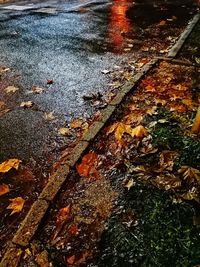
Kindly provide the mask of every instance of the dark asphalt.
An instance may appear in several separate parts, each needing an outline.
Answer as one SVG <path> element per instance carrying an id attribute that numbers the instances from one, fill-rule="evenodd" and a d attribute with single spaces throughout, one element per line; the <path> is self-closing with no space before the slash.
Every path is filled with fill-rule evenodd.
<path id="1" fill-rule="evenodd" d="M 112 68 L 115 64 L 119 65 L 129 59 L 130 54 L 118 50 L 120 39 L 125 33 L 129 38 L 136 39 L 144 33 L 142 28 L 154 23 L 159 23 L 163 15 L 152 1 L 138 1 L 136 8 L 136 14 L 130 9 L 133 1 L 95 1 L 48 1 L 41 3 L 36 1 L 32 4 L 24 2 L 21 6 L 29 8 L 22 11 L 6 9 L 4 7 L 10 4 L 4 5 L 0 8 L 0 64 L 11 68 L 12 81 L 10 85 L 19 86 L 20 90 L 9 99 L 9 104 L 15 107 L 13 111 L 1 117 L 0 126 L 0 144 L 1 148 L 0 161 L 13 157 L 28 161 L 30 157 L 38 158 L 51 147 L 52 143 L 58 138 L 57 128 L 62 127 L 73 117 L 89 116 L 92 111 L 83 100 L 83 95 L 98 92 L 105 92 L 107 88 L 108 78 L 100 71 Z M 44 122 L 43 113 L 54 111 L 58 121 L 52 123 Z M 29 100 L 35 103 L 34 109 L 24 111 L 19 108 L 20 102 Z M 45 92 L 37 95 L 28 93 L 33 85 L 43 87 Z M 184 10 L 188 17 L 184 17 L 184 22 L 191 17 L 186 7 L 181 8 L 182 15 Z M 54 80 L 54 84 L 49 86 L 45 83 L 49 79 Z M 146 10 L 151 11 L 151 19 L 147 19 Z M 4 84 L 1 80 L 1 90 L 5 89 Z M 113 27 L 115 32 L 120 31 L 120 36 L 113 33 Z M 136 49 L 135 58 L 139 57 L 139 53 Z M 167 16 L 175 14 L 169 11 Z M 144 20 L 146 25 L 141 25 Z M 190 1 L 190 8 L 193 1 Z M 13 80 L 13 76 L 18 77 Z"/>

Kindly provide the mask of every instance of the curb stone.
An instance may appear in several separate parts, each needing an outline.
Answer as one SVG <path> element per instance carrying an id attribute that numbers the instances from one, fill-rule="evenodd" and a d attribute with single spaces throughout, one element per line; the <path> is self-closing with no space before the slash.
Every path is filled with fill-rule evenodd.
<path id="1" fill-rule="evenodd" d="M 47 201 L 40 199 L 36 201 L 35 201 L 32 206 L 27 215 L 22 223 L 20 227 L 17 231 L 12 241 L 15 244 L 20 245 L 23 247 L 28 245 L 30 243 L 29 242 L 35 233 L 37 229 L 39 224 L 44 216 L 49 206 L 49 204 Z"/>
<path id="2" fill-rule="evenodd" d="M 102 117 L 96 122 L 91 125 L 88 132 L 83 137 L 81 141 L 75 146 L 65 164 L 59 167 L 59 169 L 50 177 L 49 181 L 41 193 L 38 199 L 32 206 L 17 232 L 13 238 L 12 243 L 13 241 L 12 247 L 8 248 L 0 264 L 0 267 L 16 267 L 20 260 L 22 249 L 17 248 L 16 244 L 21 246 L 21 248 L 28 245 L 30 240 L 32 239 L 46 212 L 49 207 L 50 203 L 54 198 L 58 192 L 62 185 L 66 180 L 69 174 L 70 170 L 76 163 L 80 158 L 83 153 L 88 147 L 90 142 L 99 132 L 105 124 L 110 118 L 116 109 L 119 104 L 123 101 L 125 96 L 132 90 L 137 83 L 144 75 L 148 73 L 151 68 L 159 62 L 159 58 L 153 59 L 142 68 L 141 71 L 134 75 L 132 79 L 122 87 L 120 91 L 102 113 Z M 167 56 L 168 59 L 172 58 L 176 56 L 186 40 L 199 20 L 200 14 L 196 14 L 193 18 L 191 22 L 182 34 L 174 46 L 172 47 Z"/>

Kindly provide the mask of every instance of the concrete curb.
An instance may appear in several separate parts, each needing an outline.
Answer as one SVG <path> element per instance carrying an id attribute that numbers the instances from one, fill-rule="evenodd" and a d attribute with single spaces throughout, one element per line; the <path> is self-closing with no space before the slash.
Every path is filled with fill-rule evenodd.
<path id="1" fill-rule="evenodd" d="M 182 47 L 184 43 L 191 33 L 198 21 L 199 21 L 200 17 L 200 13 L 199 13 L 195 15 L 189 24 L 186 28 L 184 32 L 181 35 L 176 43 L 171 49 L 168 54 L 167 57 L 172 58 L 176 57 Z"/>
<path id="2" fill-rule="evenodd" d="M 91 142 L 97 135 L 111 117 L 116 110 L 118 105 L 121 104 L 127 94 L 132 91 L 134 87 L 144 75 L 146 75 L 159 61 L 159 59 L 153 59 L 141 69 L 141 71 L 134 75 L 132 79 L 122 87 L 120 91 L 103 111 L 100 119 L 96 121 L 90 126 L 88 130 L 75 147 L 68 158 L 64 164 L 60 166 L 56 172 L 50 177 L 49 181 L 39 196 L 38 200 L 34 202 L 34 203 L 12 240 L 13 243 L 11 247 L 9 247 L 4 256 L 1 263 L 0 262 L 0 267 L 16 266 L 18 265 L 12 265 L 13 259 L 17 255 L 13 253 L 19 253 L 20 248 L 17 248 L 16 245 L 23 247 L 27 246 L 33 237 L 35 233 L 42 221 L 46 212 L 49 207 L 51 202 L 59 191 L 62 185 L 67 179 L 69 177 L 70 171 L 75 165 L 77 161 L 81 158 L 81 156 L 88 148 Z M 182 34 L 178 41 L 172 48 L 168 54 L 168 58 L 175 57 L 183 45 L 183 44 L 200 18 L 200 14 L 196 14 L 191 23 Z"/>

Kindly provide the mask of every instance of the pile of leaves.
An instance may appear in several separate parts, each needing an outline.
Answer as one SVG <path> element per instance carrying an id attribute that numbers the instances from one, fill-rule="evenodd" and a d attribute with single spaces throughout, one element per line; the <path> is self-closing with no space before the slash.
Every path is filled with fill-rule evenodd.
<path id="1" fill-rule="evenodd" d="M 179 267 L 184 260 L 186 266 L 191 266 L 198 263 L 199 255 L 196 245 L 199 241 L 198 224 L 198 218 L 200 183 L 200 168 L 199 164 L 200 152 L 200 144 L 198 135 L 192 133 L 191 129 L 199 102 L 199 95 L 192 90 L 192 75 L 195 70 L 192 68 L 161 62 L 161 64 L 142 80 L 135 91 L 127 97 L 125 104 L 121 106 L 113 119 L 103 130 L 90 149 L 81 159 L 65 184 L 55 204 L 46 220 L 45 226 L 38 234 L 37 238 L 48 252 L 53 263 L 62 266 L 80 266 L 94 262 L 94 258 L 97 256 L 98 266 L 121 266 L 122 262 L 129 266 L 133 264 L 144 266 L 151 266 L 155 263 L 159 266 L 170 266 L 171 262 L 176 262 Z M 104 232 L 106 220 L 109 228 Z M 102 235 L 100 246 L 96 245 Z"/>

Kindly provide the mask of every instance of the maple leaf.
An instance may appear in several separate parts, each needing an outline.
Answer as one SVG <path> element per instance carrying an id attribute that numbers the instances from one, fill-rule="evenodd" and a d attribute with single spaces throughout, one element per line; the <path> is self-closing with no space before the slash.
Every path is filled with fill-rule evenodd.
<path id="1" fill-rule="evenodd" d="M 8 185 L 4 184 L 0 185 L 0 196 L 1 196 L 9 192 L 10 190 Z"/>
<path id="2" fill-rule="evenodd" d="M 98 164 L 98 157 L 96 153 L 94 152 L 89 152 L 89 153 L 85 155 L 82 159 L 82 162 L 78 165 L 76 167 L 77 171 L 81 177 L 82 176 L 83 176 L 90 179 L 95 179 L 95 180 L 100 178 L 100 175 L 96 169 L 96 168 Z"/>
<path id="3" fill-rule="evenodd" d="M 148 135 L 148 131 L 147 130 L 144 126 L 140 125 L 138 126 L 133 129 L 132 128 L 131 136 L 133 137 L 142 138 Z"/>
<path id="4" fill-rule="evenodd" d="M 12 211 L 10 215 L 12 215 L 12 214 L 21 212 L 21 211 L 23 208 L 25 201 L 23 198 L 19 197 L 11 199 L 9 199 L 11 202 L 7 208 L 7 209 L 11 209 Z"/>
<path id="5" fill-rule="evenodd" d="M 6 93 L 14 93 L 19 90 L 19 88 L 14 86 L 8 86 L 8 87 L 4 89 Z"/>
<path id="6" fill-rule="evenodd" d="M 32 92 L 38 94 L 42 93 L 44 90 L 44 89 L 38 86 L 32 86 Z"/>
<path id="7" fill-rule="evenodd" d="M 200 171 L 197 169 L 187 166 L 182 166 L 178 171 L 178 173 L 182 174 L 183 178 L 184 179 L 189 181 L 190 182 L 194 182 L 196 180 L 200 185 Z"/>
<path id="8" fill-rule="evenodd" d="M 193 199 L 197 201 L 198 203 L 199 201 L 199 193 L 195 187 L 193 187 L 193 188 L 188 191 L 189 192 L 184 193 L 181 195 L 180 195 L 183 199 L 188 200 L 193 200 Z"/>
<path id="9" fill-rule="evenodd" d="M 124 133 L 126 133 L 130 135 L 131 135 L 132 131 L 132 129 L 130 125 L 127 125 L 123 123 L 119 122 L 115 123 L 111 126 L 109 128 L 107 132 L 107 135 L 113 133 L 114 131 L 115 135 L 115 139 L 119 141 L 120 141 Z"/>
<path id="10" fill-rule="evenodd" d="M 20 105 L 20 107 L 27 108 L 29 108 L 33 106 L 35 104 L 31 101 L 25 101 L 27 102 L 22 102 Z"/>
<path id="11" fill-rule="evenodd" d="M 62 135 L 68 135 L 69 133 L 69 128 L 63 127 L 59 129 L 58 132 Z"/>
<path id="12" fill-rule="evenodd" d="M 4 161 L 4 162 L 0 164 L 0 172 L 4 173 L 9 171 L 10 169 L 15 168 L 17 171 L 19 167 L 19 165 L 22 161 L 18 159 L 10 159 L 6 161 Z"/>

